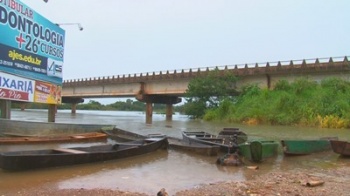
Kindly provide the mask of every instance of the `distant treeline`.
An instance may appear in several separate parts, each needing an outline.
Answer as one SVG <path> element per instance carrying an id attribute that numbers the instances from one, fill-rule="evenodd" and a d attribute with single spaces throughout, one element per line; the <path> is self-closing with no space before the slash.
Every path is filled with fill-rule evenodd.
<path id="1" fill-rule="evenodd" d="M 145 107 L 145 103 L 138 101 L 133 101 L 132 99 L 128 99 L 124 102 L 122 101 L 118 101 L 114 103 L 105 105 L 100 103 L 97 101 L 91 100 L 87 103 L 81 103 L 77 105 L 77 110 L 91 110 L 112 111 L 145 111 L 146 105 Z M 25 108 L 28 109 L 48 109 L 48 104 L 34 103 L 25 103 Z M 154 112 L 165 113 L 166 106 L 163 104 L 154 104 L 153 108 Z M 58 105 L 57 109 L 71 109 L 71 104 L 66 104 L 65 103 Z M 22 102 L 13 102 L 12 104 L 12 108 L 21 108 Z M 182 106 L 174 106 L 174 111 L 180 112 Z"/>

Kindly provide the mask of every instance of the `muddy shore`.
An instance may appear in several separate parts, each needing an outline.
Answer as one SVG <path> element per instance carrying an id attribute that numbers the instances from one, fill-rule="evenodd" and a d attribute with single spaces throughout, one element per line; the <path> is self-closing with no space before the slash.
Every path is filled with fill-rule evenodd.
<path id="1" fill-rule="evenodd" d="M 348 183 L 350 179 L 350 164 L 340 168 L 320 170 L 312 170 L 282 171 L 276 171 L 260 175 L 257 169 L 255 175 L 251 180 L 236 182 L 227 181 L 223 182 L 208 182 L 208 184 L 197 186 L 187 190 L 183 190 L 173 193 L 168 192 L 168 195 L 184 196 L 211 195 L 231 195 L 254 196 L 286 195 L 301 196 L 303 195 L 312 196 L 346 195 L 350 195 L 350 187 Z M 137 192 L 132 192 L 120 190 L 98 189 L 59 189 L 51 184 L 42 186 L 24 190 L 25 189 L 19 189 L 15 191 L 5 192 L 1 193 L 2 196 L 17 195 L 25 196 L 34 195 L 41 195 L 60 196 L 65 195 L 69 196 L 76 195 L 76 196 L 83 195 L 98 195 L 107 196 L 111 195 L 132 196 L 138 196 L 157 195 L 157 193 L 152 194 L 148 194 Z"/>

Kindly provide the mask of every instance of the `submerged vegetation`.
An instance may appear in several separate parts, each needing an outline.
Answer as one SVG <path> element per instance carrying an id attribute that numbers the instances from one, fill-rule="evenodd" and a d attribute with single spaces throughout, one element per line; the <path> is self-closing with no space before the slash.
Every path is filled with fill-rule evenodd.
<path id="1" fill-rule="evenodd" d="M 233 98 L 228 97 L 221 102 L 217 108 L 213 108 L 206 110 L 203 119 L 208 120 L 216 120 L 232 122 L 243 122 L 249 124 L 267 124 L 290 125 L 318 126 L 326 128 L 348 128 L 350 124 L 350 82 L 337 78 L 333 78 L 325 79 L 319 83 L 302 78 L 290 83 L 285 80 L 278 81 L 272 90 L 265 89 L 261 89 L 256 85 L 252 85 L 244 87 L 240 95 Z"/>

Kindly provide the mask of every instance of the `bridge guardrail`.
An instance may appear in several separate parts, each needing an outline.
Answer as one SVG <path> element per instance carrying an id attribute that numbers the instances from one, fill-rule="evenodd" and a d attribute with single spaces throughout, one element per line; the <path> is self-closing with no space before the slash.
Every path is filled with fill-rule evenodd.
<path id="1" fill-rule="evenodd" d="M 340 57 L 318 58 L 297 60 L 283 61 L 266 62 L 256 63 L 250 63 L 230 65 L 207 67 L 183 69 L 179 70 L 172 70 L 160 71 L 141 73 L 128 74 L 118 75 L 99 77 L 95 77 L 78 79 L 64 80 L 63 85 L 68 87 L 77 83 L 102 83 L 114 81 L 126 82 L 127 79 L 129 83 L 130 82 L 142 82 L 143 79 L 154 80 L 163 78 L 168 78 L 177 76 L 182 77 L 191 77 L 199 75 L 217 69 L 222 71 L 227 70 L 241 70 L 255 68 L 259 69 L 260 68 L 275 67 L 282 66 L 280 67 L 289 66 L 304 66 L 316 64 L 320 64 L 343 63 L 343 62 L 348 63 L 348 59 L 350 56 L 344 56 Z M 243 73 L 247 74 L 252 73 L 246 71 Z"/>

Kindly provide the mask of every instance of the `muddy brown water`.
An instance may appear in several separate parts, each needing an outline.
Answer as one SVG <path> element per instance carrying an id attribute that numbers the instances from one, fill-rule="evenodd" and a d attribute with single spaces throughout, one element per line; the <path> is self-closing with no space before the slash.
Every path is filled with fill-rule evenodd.
<path id="1" fill-rule="evenodd" d="M 140 156 L 117 160 L 72 166 L 17 172 L 12 172 L 0 170 L 0 194 L 9 191 L 14 191 L 18 189 L 49 186 L 61 189 L 78 189 L 83 188 L 87 189 L 100 188 L 116 189 L 140 192 L 153 195 L 162 188 L 173 194 L 178 191 L 198 186 L 202 184 L 231 180 L 238 181 L 249 179 L 254 176 L 274 171 L 278 169 L 288 170 L 309 169 L 322 169 L 342 166 L 347 164 L 350 160 L 342 158 L 330 151 L 304 156 L 283 156 L 281 148 L 277 156 L 258 164 L 246 161 L 246 165 L 258 165 L 260 170 L 251 170 L 244 167 L 234 167 L 220 166 L 215 164 L 217 158 L 169 149 L 170 150 L 160 150 L 156 152 Z M 156 133 L 162 133 L 170 136 L 181 137 L 181 131 L 204 131 L 217 134 L 223 127 L 238 127 L 248 134 L 249 140 L 260 139 L 266 139 L 279 141 L 283 139 L 312 139 L 329 136 L 336 136 L 340 139 L 350 140 L 349 129 L 329 129 L 282 126 L 249 126 L 238 124 L 231 124 L 207 122 L 191 120 L 185 116 L 177 114 L 173 116 L 173 121 L 165 121 L 165 115 L 153 114 L 153 122 L 150 126 L 145 124 L 145 114 L 141 112 L 82 111 L 77 111 L 76 115 L 71 115 L 69 110 L 61 110 L 56 114 L 56 123 L 114 124 L 123 129 L 143 134 Z M 101 143 L 81 143 L 79 144 L 53 144 L 31 145 L 0 145 L 0 151 L 8 151 L 52 148 L 96 145 Z M 47 110 L 27 110 L 23 111 L 13 110 L 11 116 L 15 120 L 41 121 L 45 122 L 47 118 Z"/>

